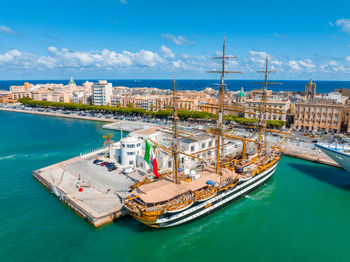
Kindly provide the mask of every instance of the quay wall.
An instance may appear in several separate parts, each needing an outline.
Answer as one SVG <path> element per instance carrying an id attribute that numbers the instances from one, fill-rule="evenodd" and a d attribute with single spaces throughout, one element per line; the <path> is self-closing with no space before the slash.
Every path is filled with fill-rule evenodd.
<path id="1" fill-rule="evenodd" d="M 95 117 L 83 116 L 70 115 L 57 113 L 41 112 L 25 110 L 14 109 L 6 108 L 1 108 L 0 106 L 0 110 L 3 111 L 15 112 L 19 113 L 23 113 L 32 114 L 49 116 L 67 118 L 78 119 L 83 120 L 87 120 L 104 122 L 108 122 L 108 123 L 112 122 L 116 122 L 116 120 L 100 118 Z"/>

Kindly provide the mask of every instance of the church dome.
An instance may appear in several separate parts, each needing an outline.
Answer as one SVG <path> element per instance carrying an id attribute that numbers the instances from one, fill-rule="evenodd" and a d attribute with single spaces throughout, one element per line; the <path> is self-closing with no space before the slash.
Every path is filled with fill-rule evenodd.
<path id="1" fill-rule="evenodd" d="M 72 77 L 71 77 L 69 82 L 68 85 L 76 85 L 76 84 Z"/>
<path id="2" fill-rule="evenodd" d="M 246 97 L 246 95 L 244 91 L 243 92 L 243 88 L 242 86 L 241 90 L 238 95 L 240 97 Z"/>

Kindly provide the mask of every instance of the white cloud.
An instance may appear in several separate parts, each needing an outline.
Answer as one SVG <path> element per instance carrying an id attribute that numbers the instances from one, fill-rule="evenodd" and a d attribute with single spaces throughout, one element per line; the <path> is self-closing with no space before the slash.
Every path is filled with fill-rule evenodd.
<path id="1" fill-rule="evenodd" d="M 340 27 L 343 32 L 348 32 L 346 33 L 350 34 L 350 19 L 341 18 L 343 19 L 338 19 L 335 23 L 336 25 Z"/>
<path id="2" fill-rule="evenodd" d="M 174 44 L 179 45 L 194 45 L 195 43 L 194 41 L 190 40 L 185 37 L 181 35 L 176 36 L 168 33 L 169 34 L 163 34 L 161 35 L 164 39 L 172 41 Z"/>
<path id="3" fill-rule="evenodd" d="M 260 68 L 265 67 L 266 61 L 266 57 L 270 58 L 269 59 L 269 68 L 273 70 L 284 71 L 282 67 L 283 63 L 283 62 L 276 58 L 271 56 L 266 52 L 262 51 L 249 51 L 250 58 L 249 59 L 250 62 L 254 64 L 252 65 L 248 65 L 248 71 L 255 71 L 255 70 L 256 64 L 259 68 L 257 69 L 262 69 Z"/>
<path id="4" fill-rule="evenodd" d="M 160 50 L 165 58 L 175 58 L 175 54 L 173 53 L 171 49 L 164 45 L 162 45 L 160 49 Z"/>
<path id="5" fill-rule="evenodd" d="M 162 45 L 157 52 L 146 50 L 141 50 L 132 52 L 128 51 L 115 51 L 107 49 L 86 51 L 74 50 L 52 46 L 48 47 L 46 55 L 40 56 L 14 49 L 8 51 L 0 54 L 0 67 L 1 71 L 8 71 L 21 72 L 25 70 L 37 70 L 51 72 L 63 71 L 73 72 L 84 71 L 93 73 L 97 71 L 103 72 L 112 71 L 127 70 L 147 72 L 164 72 L 165 74 L 173 72 L 187 72 L 197 74 L 206 74 L 205 72 L 209 70 L 216 70 L 221 67 L 217 59 L 213 59 L 209 56 L 182 54 L 176 56 L 168 46 Z M 280 59 L 275 57 L 269 56 L 270 68 L 280 73 L 286 72 L 291 74 L 317 72 L 321 74 L 325 72 L 335 74 L 350 73 L 350 56 L 346 56 L 342 59 L 333 59 L 329 61 L 318 59 L 319 63 L 315 63 L 310 59 L 297 59 L 293 58 L 287 59 Z M 242 71 L 248 75 L 264 68 L 267 52 L 251 51 L 247 55 L 235 60 L 228 60 L 227 63 L 229 70 Z"/>
<path id="6" fill-rule="evenodd" d="M 250 60 L 251 62 L 263 65 L 265 64 L 266 58 L 269 55 L 265 52 L 253 51 L 249 51 L 250 56 Z"/>
<path id="7" fill-rule="evenodd" d="M 59 50 L 54 47 L 49 47 L 48 49 L 53 57 L 60 63 L 64 66 L 65 65 L 73 67 L 92 67 L 96 66 L 101 67 L 125 67 L 130 66 L 153 67 L 166 61 L 163 58 L 157 54 L 151 51 L 146 50 L 142 50 L 138 52 L 133 53 L 128 51 L 123 51 L 120 53 L 106 49 L 99 51 L 85 51 L 87 52 L 79 51 L 69 50 L 65 48 Z"/>
<path id="8" fill-rule="evenodd" d="M 320 66 L 320 70 L 323 72 L 329 73 L 330 72 L 336 72 L 334 73 L 341 72 L 346 72 L 347 70 L 344 66 L 340 64 L 340 63 L 333 60 L 332 60 L 327 63 L 321 64 Z"/>
<path id="9" fill-rule="evenodd" d="M 303 60 L 290 60 L 288 63 L 289 68 L 295 71 L 305 71 L 310 72 L 315 71 L 315 70 L 317 67 L 312 61 L 311 59 L 307 59 Z"/>
<path id="10" fill-rule="evenodd" d="M 0 25 L 0 33 L 11 34 L 15 34 L 15 32 L 10 28 L 3 25 Z"/>
<path id="11" fill-rule="evenodd" d="M 120 3 L 124 4 L 128 4 L 127 0 L 120 0 Z"/>
<path id="12" fill-rule="evenodd" d="M 0 63 L 10 62 L 15 60 L 17 58 L 21 56 L 21 52 L 19 50 L 15 49 L 14 49 L 12 50 L 11 50 L 7 52 L 3 55 L 0 55 Z"/>

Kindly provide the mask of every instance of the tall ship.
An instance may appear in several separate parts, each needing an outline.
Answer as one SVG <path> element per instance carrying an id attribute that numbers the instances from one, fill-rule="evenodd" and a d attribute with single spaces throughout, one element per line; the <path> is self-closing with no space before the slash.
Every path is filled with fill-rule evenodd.
<path id="1" fill-rule="evenodd" d="M 328 156 L 336 162 L 343 168 L 348 172 L 350 173 L 350 146 L 346 145 L 339 144 L 319 143 L 315 145 Z"/>
<path id="2" fill-rule="evenodd" d="M 124 205 L 128 212 L 132 217 L 148 226 L 158 228 L 175 226 L 190 222 L 213 213 L 239 199 L 267 183 L 274 173 L 281 157 L 282 150 L 281 145 L 291 131 L 285 132 L 267 129 L 266 121 L 267 113 L 284 113 L 277 109 L 270 109 L 266 107 L 267 95 L 267 85 L 276 83 L 268 83 L 267 79 L 270 72 L 268 68 L 268 57 L 266 57 L 265 77 L 265 81 L 259 84 L 263 85 L 261 106 L 252 108 L 227 106 L 225 102 L 225 73 L 240 73 L 242 72 L 226 71 L 225 66 L 227 60 L 235 57 L 225 56 L 225 38 L 224 36 L 222 56 L 214 58 L 221 61 L 221 71 L 210 71 L 221 74 L 221 80 L 217 102 L 208 106 L 217 110 L 218 114 L 216 125 L 204 131 L 208 135 L 215 136 L 216 143 L 213 147 L 201 151 L 201 153 L 207 150 L 215 150 L 215 159 L 209 162 L 195 154 L 189 154 L 179 150 L 179 137 L 191 139 L 190 133 L 183 132 L 178 129 L 178 121 L 175 82 L 173 77 L 173 115 L 172 142 L 170 147 L 164 147 L 148 137 L 148 141 L 171 156 L 173 163 L 173 170 L 159 175 L 159 179 L 146 179 L 131 186 L 129 195 L 123 199 Z M 224 126 L 224 111 L 259 113 L 259 122 L 254 126 L 248 128 L 253 128 L 256 134 L 254 138 L 247 138 L 228 133 L 232 130 Z M 198 168 L 195 174 L 186 174 L 179 166 L 179 155 L 185 155 L 198 161 Z M 222 153 L 225 138 L 240 140 L 243 148 L 239 152 L 226 155 Z M 266 142 L 266 132 L 274 132 L 282 134 L 281 140 L 276 144 L 268 146 Z M 248 150 L 248 145 L 253 148 L 252 152 Z"/>

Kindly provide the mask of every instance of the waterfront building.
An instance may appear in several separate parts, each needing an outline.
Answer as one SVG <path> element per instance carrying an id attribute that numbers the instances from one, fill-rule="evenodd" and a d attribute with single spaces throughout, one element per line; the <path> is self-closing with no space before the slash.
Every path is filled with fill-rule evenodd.
<path id="1" fill-rule="evenodd" d="M 349 110 L 345 108 L 343 104 L 332 103 L 331 101 L 323 100 L 312 102 L 300 102 L 295 104 L 295 113 L 294 115 L 295 127 L 300 130 L 313 131 L 320 131 L 334 133 L 338 133 L 348 128 L 348 120 L 346 117 L 346 113 L 349 113 Z"/>
<path id="2" fill-rule="evenodd" d="M 93 104 L 96 105 L 109 105 L 111 104 L 112 88 L 112 83 L 107 83 L 107 80 L 99 80 L 97 84 L 96 82 L 93 86 Z"/>
<path id="3" fill-rule="evenodd" d="M 23 86 L 10 86 L 10 90 L 12 95 L 12 100 L 14 100 L 16 101 L 21 98 L 27 97 L 31 97 L 31 93 L 30 91 L 33 85 L 27 82 L 25 82 Z"/>
<path id="4" fill-rule="evenodd" d="M 87 92 L 88 91 L 84 91 L 78 90 L 80 91 L 74 91 L 72 94 L 71 99 L 73 103 L 78 104 L 88 104 L 90 100 L 91 96 L 91 93 Z"/>
<path id="5" fill-rule="evenodd" d="M 0 90 L 0 103 L 12 103 L 17 101 L 13 99 L 13 95 L 11 91 L 4 90 Z"/>
<path id="6" fill-rule="evenodd" d="M 92 93 L 93 89 L 93 84 L 95 83 L 87 81 L 83 83 L 82 86 L 83 89 L 90 93 Z"/>
<path id="7" fill-rule="evenodd" d="M 263 91 L 260 89 L 255 89 L 251 91 L 248 94 L 248 95 L 247 99 L 252 100 L 262 100 L 263 98 Z M 270 98 L 271 98 L 272 94 L 272 90 L 266 90 L 266 96 Z"/>
<path id="8" fill-rule="evenodd" d="M 289 100 L 285 101 L 281 101 L 269 100 L 265 102 L 266 106 L 267 111 L 268 110 L 266 114 L 266 120 L 278 120 L 287 121 L 287 114 L 289 113 L 290 107 L 291 104 Z M 258 119 L 260 114 L 259 108 L 262 108 L 262 101 L 258 100 L 246 100 L 245 105 L 245 107 L 248 112 L 245 112 L 244 115 L 245 118 L 253 118 Z"/>

